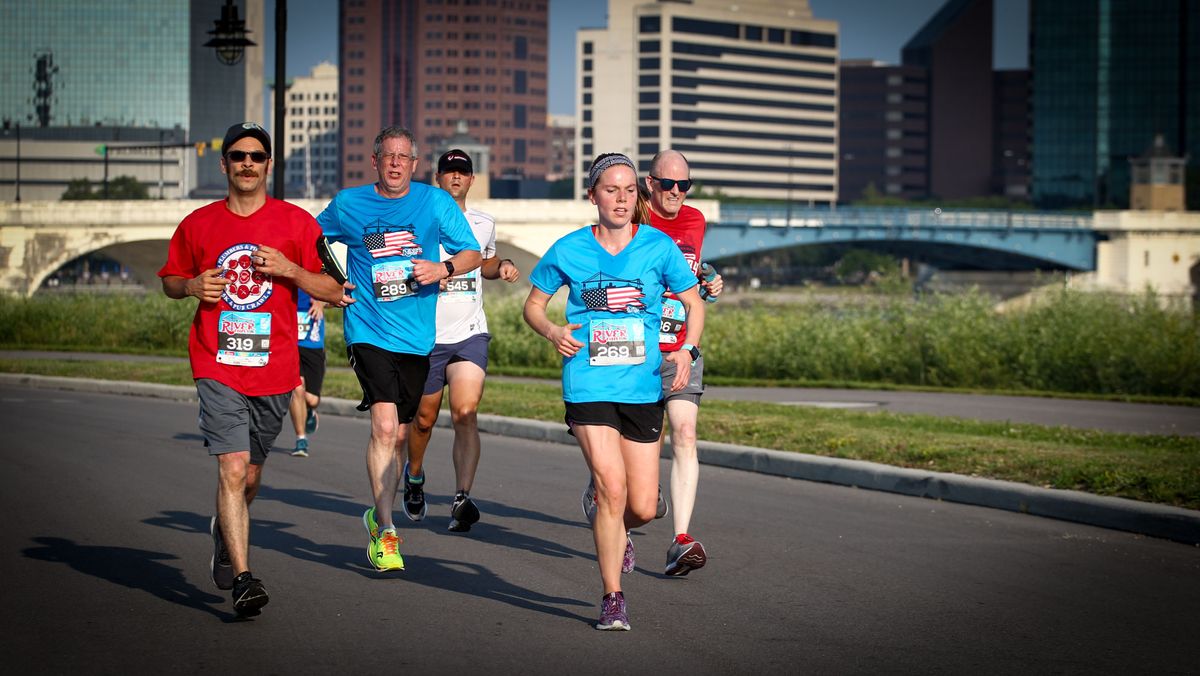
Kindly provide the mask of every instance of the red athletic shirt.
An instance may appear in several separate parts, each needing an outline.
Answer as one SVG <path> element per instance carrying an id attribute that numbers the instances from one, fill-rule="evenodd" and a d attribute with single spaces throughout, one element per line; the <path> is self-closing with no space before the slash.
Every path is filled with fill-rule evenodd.
<path id="1" fill-rule="evenodd" d="M 297 289 L 292 279 L 278 279 L 256 271 L 251 263 L 251 252 L 261 244 L 277 248 L 290 260 L 315 273 L 322 268 L 314 245 L 322 231 L 310 214 L 290 203 L 268 198 L 264 206 L 249 216 L 242 217 L 230 211 L 223 199 L 192 212 L 180 223 L 170 242 L 167 262 L 158 273 L 159 277 L 178 276 L 191 279 L 206 270 L 221 267 L 232 280 L 217 303 L 200 302 L 189 332 L 189 354 L 194 379 L 211 378 L 249 397 L 287 393 L 300 383 L 297 345 Z"/>
<path id="2" fill-rule="evenodd" d="M 701 252 L 707 222 L 699 210 L 684 204 L 674 219 L 665 219 L 652 211 L 650 225 L 670 236 L 680 249 L 694 273 L 698 273 L 701 262 Z M 660 351 L 671 352 L 679 350 L 686 341 L 686 323 L 678 332 L 674 341 L 661 341 L 663 334 L 660 333 Z M 676 295 L 668 293 L 667 298 L 674 299 Z M 670 318 L 664 317 L 664 324 L 670 322 Z"/>

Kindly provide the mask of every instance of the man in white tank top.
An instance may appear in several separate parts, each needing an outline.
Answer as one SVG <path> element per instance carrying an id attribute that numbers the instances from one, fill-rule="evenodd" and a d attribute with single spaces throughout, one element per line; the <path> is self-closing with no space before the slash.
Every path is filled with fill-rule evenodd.
<path id="1" fill-rule="evenodd" d="M 437 304 L 436 343 L 430 358 L 430 367 L 422 398 L 408 438 L 408 459 L 402 472 L 404 484 L 404 512 L 413 521 L 422 520 L 427 510 L 424 494 L 423 458 L 435 423 L 439 415 L 444 386 L 449 386 L 450 406 L 454 430 L 453 459 L 456 476 L 456 494 L 452 504 L 449 531 L 466 532 L 481 516 L 470 495 L 480 456 L 480 440 L 477 424 L 477 410 L 482 396 L 487 365 L 490 336 L 483 307 L 482 278 L 515 282 L 521 273 L 511 260 L 496 258 L 495 220 L 490 214 L 466 207 L 466 198 L 474 180 L 472 160 L 463 150 L 453 149 L 440 156 L 434 181 L 457 201 L 480 244 L 483 261 L 479 269 L 443 279 Z"/>

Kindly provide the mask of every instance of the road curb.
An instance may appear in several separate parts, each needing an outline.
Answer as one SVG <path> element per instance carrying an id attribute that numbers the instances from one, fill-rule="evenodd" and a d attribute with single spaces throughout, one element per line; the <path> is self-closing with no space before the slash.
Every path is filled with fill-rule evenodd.
<path id="1" fill-rule="evenodd" d="M 700 462 L 721 467 L 1000 509 L 1153 536 L 1193 545 L 1200 545 L 1200 512 L 1185 509 L 1075 491 L 1043 488 L 1018 483 L 891 466 L 883 464 L 713 442 L 701 441 L 697 443 Z M 153 397 L 182 401 L 196 401 L 195 388 L 125 381 L 113 381 L 19 374 L 0 374 L 0 384 L 52 389 Z M 480 432 L 547 442 L 575 445 L 564 424 L 479 414 Z M 352 400 L 323 398 L 320 412 L 333 415 L 367 417 Z M 439 416 L 438 427 L 450 427 L 449 415 Z M 663 456 L 670 456 L 664 444 Z"/>

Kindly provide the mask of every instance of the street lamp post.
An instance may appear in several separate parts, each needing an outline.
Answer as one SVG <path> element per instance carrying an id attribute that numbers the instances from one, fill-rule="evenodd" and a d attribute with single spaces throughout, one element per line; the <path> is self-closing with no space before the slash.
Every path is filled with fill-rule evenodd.
<path id="1" fill-rule="evenodd" d="M 275 0 L 275 76 L 274 147 L 273 196 L 278 199 L 284 199 L 286 182 L 285 155 L 286 131 L 285 127 L 286 107 L 286 42 L 287 0 Z M 221 19 L 214 22 L 216 26 L 209 34 L 215 36 L 203 46 L 216 48 L 218 60 L 227 65 L 235 65 L 241 61 L 245 47 L 257 45 L 245 37 L 248 32 L 243 21 L 238 18 L 237 9 L 232 0 L 227 0 L 222 9 Z"/>

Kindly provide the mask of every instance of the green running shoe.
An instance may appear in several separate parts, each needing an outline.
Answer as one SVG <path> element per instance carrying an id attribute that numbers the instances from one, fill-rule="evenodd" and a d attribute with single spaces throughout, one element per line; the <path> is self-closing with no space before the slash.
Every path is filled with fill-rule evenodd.
<path id="1" fill-rule="evenodd" d="M 394 529 L 384 529 L 377 538 L 372 539 L 368 547 L 369 559 L 378 571 L 404 570 L 404 561 L 399 552 L 399 545 L 401 541 Z"/>
<path id="2" fill-rule="evenodd" d="M 363 523 L 370 537 L 373 541 L 379 538 L 378 532 L 379 528 L 375 516 L 375 507 L 371 507 L 363 513 Z"/>

